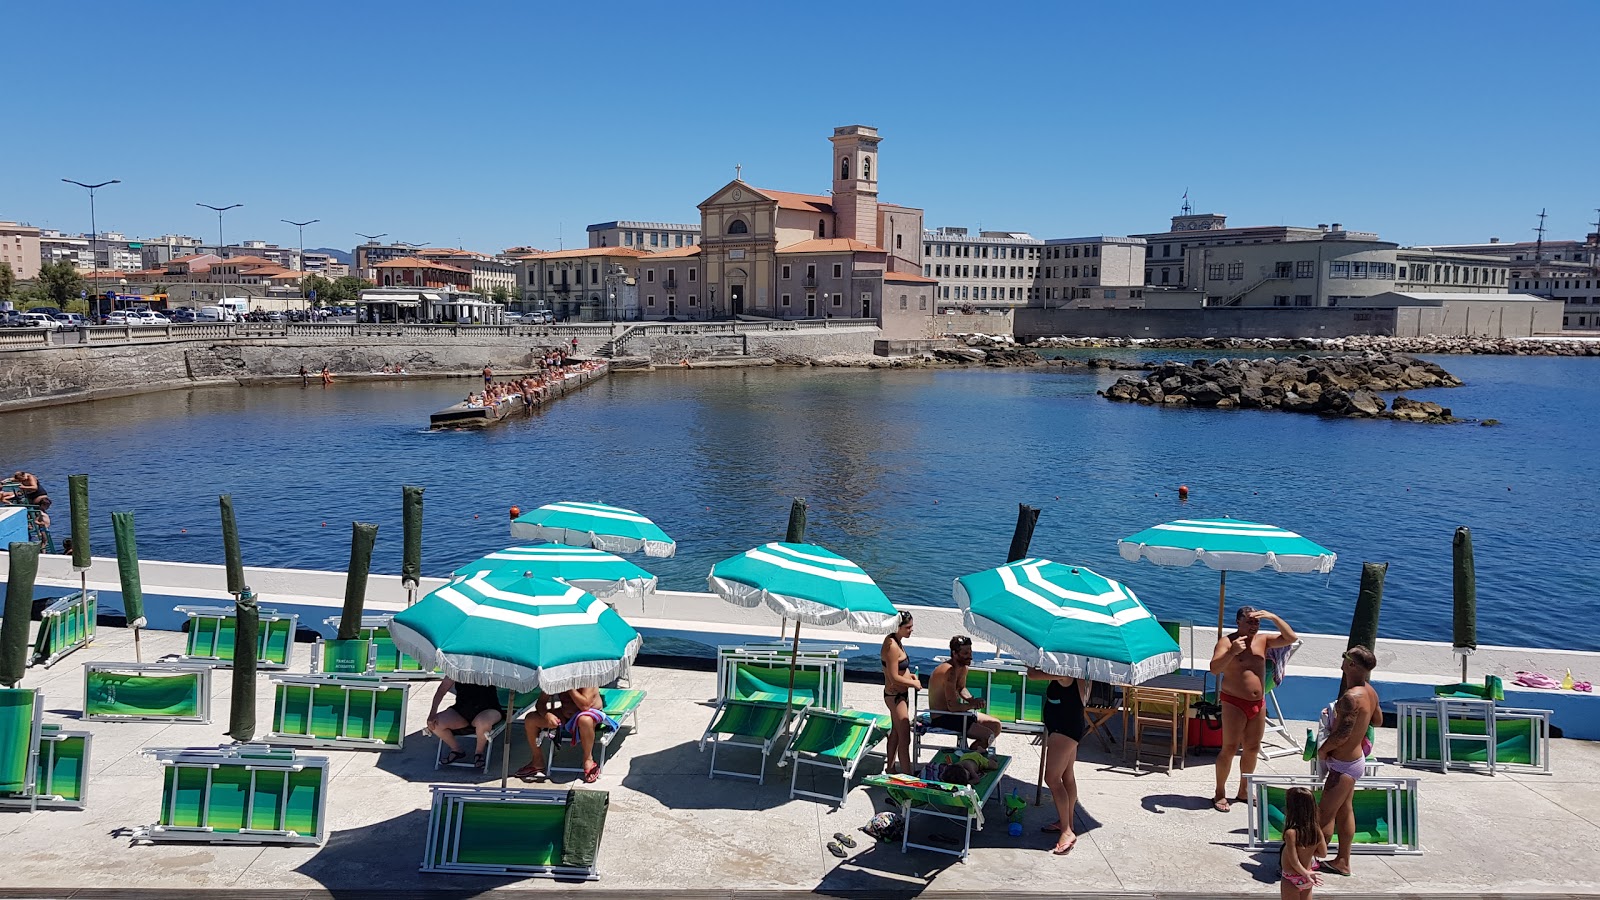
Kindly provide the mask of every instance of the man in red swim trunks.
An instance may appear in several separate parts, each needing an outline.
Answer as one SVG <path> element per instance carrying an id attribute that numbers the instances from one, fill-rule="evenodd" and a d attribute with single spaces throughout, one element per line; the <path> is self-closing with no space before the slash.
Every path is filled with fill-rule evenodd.
<path id="1" fill-rule="evenodd" d="M 1246 803 L 1244 776 L 1254 773 L 1266 724 L 1264 683 L 1266 656 L 1269 649 L 1290 646 L 1297 640 L 1297 635 L 1285 621 L 1275 614 L 1245 606 L 1236 613 L 1237 630 L 1218 639 L 1209 668 L 1211 673 L 1220 675 L 1219 697 L 1221 701 L 1222 743 L 1216 763 L 1216 786 L 1211 805 L 1224 813 L 1231 808 L 1225 789 L 1235 754 L 1242 748 L 1239 788 L 1233 797 L 1232 803 Z M 1280 629 L 1278 633 L 1260 632 L 1261 619 L 1269 620 Z"/>

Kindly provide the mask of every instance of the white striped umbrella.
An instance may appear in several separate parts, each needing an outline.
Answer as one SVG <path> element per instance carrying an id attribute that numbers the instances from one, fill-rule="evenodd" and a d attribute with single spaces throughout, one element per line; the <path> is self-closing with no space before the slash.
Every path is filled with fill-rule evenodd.
<path id="1" fill-rule="evenodd" d="M 886 635 L 897 627 L 898 612 L 869 575 L 853 562 L 817 545 L 771 542 L 715 564 L 708 578 L 709 587 L 722 598 L 744 607 L 767 606 L 784 616 L 821 627 L 843 623 L 853 631 Z"/>
<path id="2" fill-rule="evenodd" d="M 648 518 L 632 510 L 602 504 L 565 501 L 546 505 L 518 517 L 511 523 L 511 534 L 514 539 L 530 541 L 550 541 L 580 547 L 591 546 L 601 550 L 617 553 L 631 553 L 643 550 L 649 557 L 670 557 L 675 554 L 676 544 L 663 530 Z"/>
<path id="3" fill-rule="evenodd" d="M 955 579 L 954 596 L 969 630 L 996 643 L 1004 651 L 1033 667 L 1052 674 L 1123 684 L 1136 684 L 1176 670 L 1182 661 L 1179 647 L 1128 587 L 1085 568 L 1064 565 L 1042 559 L 1030 558 Z"/>
<path id="4" fill-rule="evenodd" d="M 1224 628 L 1227 571 L 1256 571 L 1266 567 L 1281 572 L 1310 573 L 1329 573 L 1337 559 L 1336 554 L 1297 533 L 1275 526 L 1227 518 L 1212 519 L 1180 520 L 1155 526 L 1118 541 L 1118 551 L 1123 558 L 1133 562 L 1143 558 L 1162 566 L 1187 567 L 1197 561 L 1222 572 L 1219 594 L 1218 629 Z"/>
<path id="5" fill-rule="evenodd" d="M 603 598 L 620 593 L 636 599 L 653 593 L 657 586 L 657 576 L 620 557 L 600 550 L 557 544 L 542 544 L 509 547 L 486 555 L 455 570 L 453 575 L 459 578 L 486 572 L 528 575 L 533 577 L 557 579 Z"/>

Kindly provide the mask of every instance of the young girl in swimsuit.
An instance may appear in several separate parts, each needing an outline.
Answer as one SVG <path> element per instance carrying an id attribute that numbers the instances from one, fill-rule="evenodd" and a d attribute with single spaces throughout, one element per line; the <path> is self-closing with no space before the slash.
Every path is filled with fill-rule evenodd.
<path id="1" fill-rule="evenodd" d="M 922 684 L 916 675 L 910 673 L 907 654 L 903 647 L 903 640 L 911 635 L 913 628 L 913 616 L 908 612 L 900 612 L 896 631 L 884 639 L 880 653 L 885 681 L 884 696 L 892 724 L 885 749 L 888 774 L 912 774 L 912 764 L 910 756 L 911 732 L 909 692 L 922 689 Z"/>
<path id="2" fill-rule="evenodd" d="M 1308 788 L 1297 787 L 1287 790 L 1283 844 L 1281 852 L 1281 873 L 1280 894 L 1281 900 L 1310 900 L 1314 887 L 1322 883 L 1313 868 L 1317 857 L 1326 852 L 1326 846 L 1316 822 L 1317 806 L 1314 796 Z"/>

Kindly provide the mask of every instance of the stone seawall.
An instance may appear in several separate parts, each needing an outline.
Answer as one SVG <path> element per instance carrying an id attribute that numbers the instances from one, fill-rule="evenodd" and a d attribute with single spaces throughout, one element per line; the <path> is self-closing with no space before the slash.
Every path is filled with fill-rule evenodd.
<path id="1" fill-rule="evenodd" d="M 0 354 L 0 410 L 85 401 L 189 387 L 236 383 L 253 379 L 294 376 L 302 365 L 316 373 L 325 365 L 336 375 L 366 374 L 400 362 L 412 376 L 472 375 L 486 364 L 501 370 L 522 370 L 534 367 L 539 356 L 556 345 L 543 339 L 492 338 L 464 344 L 370 339 L 358 344 L 334 340 L 204 342 L 197 341 L 160 344 L 63 347 Z"/>
<path id="2" fill-rule="evenodd" d="M 692 363 L 717 360 L 747 359 L 751 361 L 789 356 L 821 357 L 841 354 L 872 355 L 875 342 L 882 337 L 881 329 L 869 326 L 842 326 L 837 328 L 817 328 L 729 333 L 685 334 L 651 334 L 637 338 L 630 343 L 628 352 L 649 356 L 654 365 L 674 365 L 687 358 Z"/>

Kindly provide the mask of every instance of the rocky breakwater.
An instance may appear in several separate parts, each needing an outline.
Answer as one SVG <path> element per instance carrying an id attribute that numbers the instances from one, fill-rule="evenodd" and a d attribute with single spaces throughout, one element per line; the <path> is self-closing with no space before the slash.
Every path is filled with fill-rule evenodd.
<path id="1" fill-rule="evenodd" d="M 1431 402 L 1397 396 L 1390 405 L 1378 393 L 1423 388 L 1460 386 L 1462 381 L 1436 364 L 1404 355 L 1373 353 L 1354 356 L 1319 358 L 1304 356 L 1292 358 L 1197 360 L 1190 364 L 1166 361 L 1145 377 L 1124 376 L 1100 394 L 1110 400 L 1145 404 L 1213 408 L 1268 409 L 1333 416 L 1442 423 L 1458 421 L 1450 409 Z"/>

